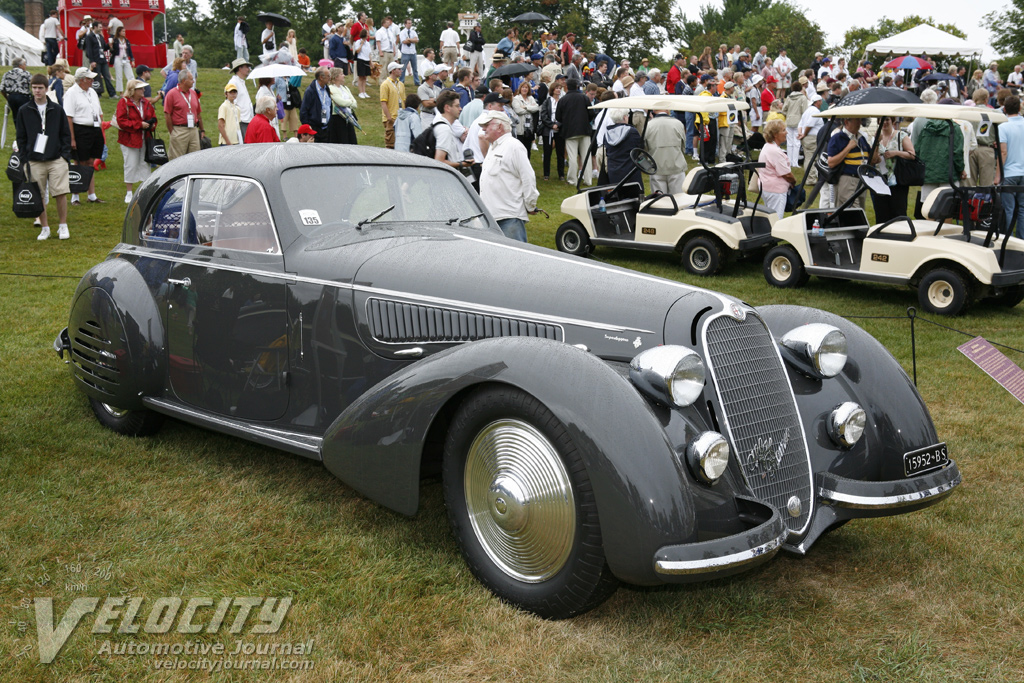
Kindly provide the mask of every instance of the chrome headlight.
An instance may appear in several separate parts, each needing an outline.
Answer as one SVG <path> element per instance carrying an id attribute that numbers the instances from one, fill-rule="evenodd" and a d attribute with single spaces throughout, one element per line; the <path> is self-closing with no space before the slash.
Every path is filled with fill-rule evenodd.
<path id="1" fill-rule="evenodd" d="M 853 402 L 845 402 L 834 409 L 828 419 L 828 431 L 830 436 L 836 444 L 844 448 L 849 448 L 856 444 L 862 436 L 866 425 L 866 414 L 862 407 Z"/>
<path id="2" fill-rule="evenodd" d="M 680 346 L 667 345 L 648 349 L 635 356 L 630 363 L 630 379 L 638 388 L 650 397 L 663 403 L 683 407 L 690 405 L 701 396 L 705 382 L 705 367 L 699 355 L 691 349 Z"/>
<path id="3" fill-rule="evenodd" d="M 830 378 L 839 374 L 847 363 L 847 340 L 843 332 L 833 326 L 821 323 L 812 323 L 792 329 L 783 336 L 780 343 L 783 356 L 799 370 L 814 377 L 821 378 Z"/>
<path id="4" fill-rule="evenodd" d="M 730 447 L 724 436 L 716 432 L 708 431 L 701 434 L 687 446 L 687 461 L 694 474 L 703 482 L 713 484 L 724 474 L 730 458 Z"/>

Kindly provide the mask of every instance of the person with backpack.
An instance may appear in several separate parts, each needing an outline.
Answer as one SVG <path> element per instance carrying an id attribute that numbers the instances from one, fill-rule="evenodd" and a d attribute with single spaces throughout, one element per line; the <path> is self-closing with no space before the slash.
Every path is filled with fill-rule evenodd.
<path id="1" fill-rule="evenodd" d="M 434 159 L 460 170 L 471 165 L 473 160 L 464 160 L 462 152 L 462 144 L 456 135 L 452 126 L 461 112 L 458 95 L 454 91 L 448 90 L 443 92 L 437 97 L 435 105 L 442 121 L 435 120 L 434 124 L 416 139 L 417 147 L 421 149 L 429 142 L 429 136 L 434 137 Z"/>
<path id="2" fill-rule="evenodd" d="M 233 41 L 236 52 L 236 58 L 248 63 L 249 55 L 247 40 L 247 34 L 249 30 L 249 26 L 246 21 L 244 16 L 238 16 L 234 30 Z"/>
<path id="3" fill-rule="evenodd" d="M 398 113 L 395 124 L 395 151 L 410 153 L 412 141 L 422 133 L 422 128 L 419 111 L 421 100 L 417 94 L 413 93 L 406 96 L 405 105 Z"/>

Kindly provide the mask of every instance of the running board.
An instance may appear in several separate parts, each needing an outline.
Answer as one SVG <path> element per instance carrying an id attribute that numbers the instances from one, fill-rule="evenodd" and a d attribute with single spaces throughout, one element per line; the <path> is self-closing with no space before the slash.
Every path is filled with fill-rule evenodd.
<path id="1" fill-rule="evenodd" d="M 671 252 L 675 251 L 675 246 L 667 244 L 655 244 L 630 240 L 625 240 L 606 238 L 592 237 L 590 242 L 596 246 L 606 246 L 648 251 Z"/>
<path id="2" fill-rule="evenodd" d="M 847 269 L 816 266 L 809 265 L 805 267 L 807 274 L 858 281 L 875 282 L 893 284 L 908 284 L 910 280 L 906 277 L 900 276 L 891 276 L 882 274 L 864 273 L 854 269 Z"/>
<path id="3" fill-rule="evenodd" d="M 322 461 L 321 452 L 322 438 L 288 430 L 268 427 L 223 416 L 212 415 L 165 399 L 155 398 L 144 398 L 143 402 L 146 407 L 156 412 L 215 431 L 243 438 L 250 441 L 318 461 Z"/>

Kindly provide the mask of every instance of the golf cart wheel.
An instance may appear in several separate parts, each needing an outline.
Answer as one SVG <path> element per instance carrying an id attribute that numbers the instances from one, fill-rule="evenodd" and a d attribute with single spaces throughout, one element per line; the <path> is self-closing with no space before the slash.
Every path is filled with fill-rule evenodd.
<path id="1" fill-rule="evenodd" d="M 721 271 L 723 258 L 721 245 L 713 237 L 699 236 L 688 240 L 684 245 L 682 251 L 682 262 L 685 269 L 694 275 L 707 276 L 713 276 Z"/>
<path id="2" fill-rule="evenodd" d="M 556 245 L 559 251 L 572 255 L 585 256 L 592 250 L 592 244 L 584 226 L 577 220 L 571 220 L 562 224 L 559 228 L 556 234 Z"/>
<path id="3" fill-rule="evenodd" d="M 1024 298 L 1024 285 L 1018 285 L 1006 289 L 1002 296 L 995 298 L 998 305 L 1009 308 L 1017 306 Z"/>
<path id="4" fill-rule="evenodd" d="M 969 302 L 969 290 L 964 278 L 961 274 L 947 268 L 935 268 L 924 275 L 918 286 L 919 302 L 923 309 L 931 313 L 952 316 L 958 315 L 965 310 Z"/>
<path id="5" fill-rule="evenodd" d="M 808 282 L 809 276 L 799 255 L 794 248 L 788 245 L 780 245 L 769 250 L 764 259 L 763 266 L 763 273 L 769 284 L 781 288 L 788 288 L 801 287 Z"/>

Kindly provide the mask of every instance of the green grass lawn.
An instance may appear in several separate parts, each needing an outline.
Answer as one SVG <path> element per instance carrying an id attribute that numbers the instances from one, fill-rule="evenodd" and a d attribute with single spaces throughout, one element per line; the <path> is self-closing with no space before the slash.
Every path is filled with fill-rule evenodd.
<path id="1" fill-rule="evenodd" d="M 0 483 L 0 681 L 18 681 L 278 680 L 515 681 L 1024 681 L 1024 469 L 1019 442 L 1022 406 L 956 350 L 968 337 L 925 323 L 916 325 L 919 388 L 965 480 L 948 502 L 912 515 L 854 522 L 819 541 L 806 558 L 781 555 L 767 566 L 725 581 L 654 589 L 622 588 L 601 608 L 571 621 L 549 623 L 501 604 L 472 578 L 449 535 L 439 481 L 424 482 L 421 512 L 406 519 L 358 496 L 318 464 L 169 420 L 157 436 L 136 440 L 120 437 L 99 426 L 50 344 L 65 323 L 77 279 L 119 241 L 123 216 L 122 158 L 111 130 L 108 169 L 97 174 L 103 205 L 71 207 L 71 240 L 36 242 L 37 228 L 11 214 L 9 189 L 0 204 Z M 158 597 L 291 596 L 294 602 L 279 634 L 261 636 L 220 633 L 143 635 L 103 634 L 91 634 L 94 617 L 87 614 L 52 664 L 40 664 L 32 598 L 53 597 L 55 623 L 77 597 L 144 596 L 143 617 Z M 599 248 L 595 259 L 720 290 L 754 304 L 793 303 L 871 319 L 858 321 L 911 370 L 910 328 L 904 310 L 917 302 L 911 289 L 814 279 L 802 290 L 776 290 L 765 283 L 759 261 L 735 262 L 717 279 L 695 281 L 673 257 Z M 314 641 L 311 671 L 156 671 L 149 656 L 101 654 L 102 643 L 224 643 L 230 652 L 237 637 L 256 643 Z M 939 322 L 1024 349 L 1024 310 L 978 305 L 963 317 Z M 552 218 L 537 217 L 527 226 L 531 242 L 553 249 L 561 201 L 573 191 L 566 183 L 540 181 L 541 205 Z M 227 72 L 211 69 L 200 72 L 206 128 L 210 131 Z M 383 145 L 382 127 L 374 100 L 361 100 L 362 144 Z M 108 119 L 115 103 L 102 99 Z M 1020 365 L 1024 355 L 1006 351 Z"/>

